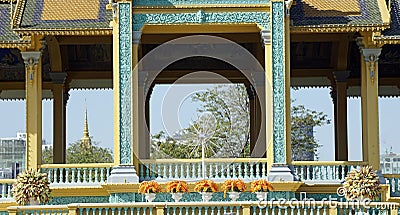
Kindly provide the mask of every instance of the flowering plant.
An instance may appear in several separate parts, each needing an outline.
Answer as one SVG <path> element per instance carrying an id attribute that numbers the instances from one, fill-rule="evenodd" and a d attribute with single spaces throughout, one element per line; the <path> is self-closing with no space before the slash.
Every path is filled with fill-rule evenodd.
<path id="1" fill-rule="evenodd" d="M 187 192 L 189 191 L 187 183 L 184 181 L 169 181 L 171 182 L 167 182 L 166 187 L 167 185 L 166 191 L 169 192 L 173 193 L 182 192 Z"/>
<path id="2" fill-rule="evenodd" d="M 264 192 L 273 191 L 274 188 L 273 187 L 271 183 L 264 179 L 260 179 L 262 180 L 256 180 L 251 183 L 251 192 Z"/>
<path id="3" fill-rule="evenodd" d="M 217 192 L 218 190 L 216 183 L 211 180 L 201 180 L 203 181 L 196 182 L 196 184 L 194 190 L 197 192 Z"/>
<path id="4" fill-rule="evenodd" d="M 349 172 L 346 177 L 343 185 L 345 198 L 349 200 L 354 200 L 360 198 L 367 198 L 371 200 L 375 200 L 378 199 L 381 188 L 379 184 L 379 178 L 375 172 L 373 171 L 372 166 L 364 166 L 359 169 L 355 169 Z"/>
<path id="5" fill-rule="evenodd" d="M 240 192 L 245 191 L 247 187 L 243 181 L 239 179 L 235 180 L 226 180 L 222 186 L 222 190 L 224 191 L 224 197 L 226 197 L 226 193 L 229 192 Z"/>
<path id="6" fill-rule="evenodd" d="M 50 199 L 51 191 L 49 186 L 50 184 L 46 173 L 41 173 L 40 170 L 36 170 L 32 168 L 30 168 L 19 174 L 16 181 L 13 185 L 12 192 L 14 198 L 18 204 L 23 205 L 32 201 L 36 201 L 40 203 L 47 203 Z"/>
<path id="7" fill-rule="evenodd" d="M 145 194 L 148 193 L 160 193 L 162 191 L 161 189 L 161 185 L 154 181 L 144 181 L 140 183 L 139 188 L 139 193 Z"/>

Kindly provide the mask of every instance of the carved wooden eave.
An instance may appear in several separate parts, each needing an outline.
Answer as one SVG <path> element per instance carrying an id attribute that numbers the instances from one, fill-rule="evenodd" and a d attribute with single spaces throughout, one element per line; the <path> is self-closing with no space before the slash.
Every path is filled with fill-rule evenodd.
<path id="1" fill-rule="evenodd" d="M 389 24 L 371 25 L 343 25 L 331 24 L 329 25 L 321 25 L 299 26 L 291 26 L 291 32 L 294 33 L 347 33 L 352 32 L 371 31 L 382 31 L 390 27 L 390 25 Z"/>
<path id="2" fill-rule="evenodd" d="M 39 35 L 61 35 L 76 36 L 107 35 L 112 35 L 112 28 L 102 28 L 92 29 L 86 28 L 83 28 L 79 29 L 13 29 L 13 32 L 14 31 L 20 35 L 30 35 L 34 34 Z"/>
<path id="3" fill-rule="evenodd" d="M 31 43 L 30 41 L 1 41 L 0 44 L 0 48 L 22 48 L 22 47 L 26 48 L 30 47 Z"/>
<path id="4" fill-rule="evenodd" d="M 378 44 L 384 45 L 387 44 L 400 44 L 400 35 L 395 35 L 397 36 L 377 36 L 373 37 L 373 41 L 377 43 Z"/>

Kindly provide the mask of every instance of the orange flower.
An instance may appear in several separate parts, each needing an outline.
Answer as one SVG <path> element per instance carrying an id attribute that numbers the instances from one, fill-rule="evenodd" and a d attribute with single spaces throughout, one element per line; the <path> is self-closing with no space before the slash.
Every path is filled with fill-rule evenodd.
<path id="1" fill-rule="evenodd" d="M 203 181 L 196 182 L 196 184 L 194 190 L 197 192 L 217 192 L 218 190 L 217 185 L 211 180 L 201 180 Z"/>
<path id="2" fill-rule="evenodd" d="M 160 193 L 161 191 L 161 185 L 154 181 L 144 181 L 140 183 L 139 189 L 139 193 L 145 194 L 146 193 Z"/>
<path id="3" fill-rule="evenodd" d="M 262 180 L 256 180 L 251 183 L 251 192 L 264 192 L 273 191 L 274 188 L 273 188 L 272 184 L 264 179 L 260 179 Z"/>
<path id="4" fill-rule="evenodd" d="M 235 180 L 226 180 L 223 185 L 222 188 L 222 189 L 224 192 L 224 198 L 226 198 L 226 192 L 241 192 L 245 191 L 247 187 L 243 181 L 239 179 Z"/>
<path id="5" fill-rule="evenodd" d="M 171 181 L 166 183 L 167 186 L 166 191 L 169 192 L 175 193 L 178 192 L 187 192 L 189 191 L 187 183 L 184 181 Z"/>

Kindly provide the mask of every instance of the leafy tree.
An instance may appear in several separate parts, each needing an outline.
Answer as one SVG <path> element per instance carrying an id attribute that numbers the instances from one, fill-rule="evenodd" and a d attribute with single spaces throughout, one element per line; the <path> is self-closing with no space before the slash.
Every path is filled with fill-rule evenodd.
<path id="1" fill-rule="evenodd" d="M 206 157 L 233 157 L 248 156 L 250 152 L 249 144 L 250 140 L 250 131 L 249 129 L 250 117 L 249 101 L 245 86 L 241 84 L 230 85 L 218 85 L 205 91 L 198 92 L 192 96 L 192 102 L 201 102 L 201 106 L 197 111 L 198 114 L 210 113 L 214 118 L 214 123 L 207 123 L 201 122 L 201 118 L 196 119 L 188 128 L 183 129 L 171 136 L 167 135 L 163 132 L 152 135 L 151 157 L 154 158 L 201 158 L 201 141 L 204 140 L 198 137 L 205 135 L 200 131 L 205 130 L 212 130 L 206 140 L 207 147 L 205 151 Z M 317 150 L 320 146 L 313 134 L 314 128 L 331 123 L 326 114 L 305 108 L 303 105 L 292 105 L 291 112 L 291 128 L 292 152 L 293 160 L 313 160 L 317 155 Z"/>
<path id="2" fill-rule="evenodd" d="M 303 160 L 301 161 L 313 160 L 317 155 L 317 150 L 321 145 L 318 144 L 318 141 L 313 134 L 314 127 L 319 127 L 330 123 L 330 121 L 325 113 L 321 112 L 314 111 L 304 107 L 304 105 L 300 105 L 294 106 L 292 104 L 291 111 L 291 136 L 292 152 L 292 156 L 293 160 Z"/>
<path id="3" fill-rule="evenodd" d="M 99 146 L 98 147 L 96 143 L 92 143 L 92 146 L 89 148 L 83 146 L 80 142 L 79 140 L 72 144 L 67 148 L 66 157 L 66 163 L 109 163 L 113 162 L 113 158 L 111 150 L 107 148 L 103 148 Z M 52 163 L 53 159 L 53 149 L 45 149 L 42 153 L 42 163 Z"/>
<path id="4" fill-rule="evenodd" d="M 205 91 L 195 93 L 192 97 L 192 102 L 200 102 L 201 106 L 197 110 L 199 117 L 192 122 L 189 127 L 181 130 L 171 137 L 162 132 L 152 136 L 152 150 L 151 157 L 156 158 L 164 158 L 168 157 L 181 158 L 201 158 L 202 142 L 205 146 L 205 153 L 206 157 L 234 157 L 245 156 L 244 153 L 249 153 L 249 145 L 250 131 L 249 127 L 250 121 L 249 112 L 249 102 L 245 86 L 241 84 L 232 84 L 230 85 L 219 85 Z M 247 148 L 247 150 L 242 149 Z"/>

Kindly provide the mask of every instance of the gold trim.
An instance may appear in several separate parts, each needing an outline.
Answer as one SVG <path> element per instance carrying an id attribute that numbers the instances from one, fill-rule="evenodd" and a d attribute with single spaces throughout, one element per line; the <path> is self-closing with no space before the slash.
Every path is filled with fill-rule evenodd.
<path id="1" fill-rule="evenodd" d="M 17 32 L 22 35 L 36 34 L 57 35 L 70 35 L 77 36 L 96 35 L 112 35 L 112 28 L 105 28 L 91 29 L 77 28 L 63 29 L 59 28 L 47 29 L 22 29 L 18 28 L 20 29 L 12 29 L 16 32 Z"/>
<path id="2" fill-rule="evenodd" d="M 18 206 L 18 205 L 14 200 L 13 198 L 13 200 L 8 202 L 4 201 L 0 202 L 0 211 L 7 211 L 7 208 L 11 206 Z"/>
<path id="3" fill-rule="evenodd" d="M 70 196 L 68 197 L 75 196 L 108 196 L 109 194 L 105 188 L 101 186 L 67 186 L 65 187 L 51 187 L 52 192 L 52 196 L 57 197 L 61 197 Z"/>
<path id="4" fill-rule="evenodd" d="M 26 0 L 20 0 L 16 2 L 18 3 L 17 4 L 15 8 L 14 15 L 12 21 L 12 28 L 16 28 L 17 26 L 19 27 L 21 23 L 22 18 L 22 14 L 25 7 Z"/>
<path id="5" fill-rule="evenodd" d="M 342 185 L 338 184 L 303 184 L 302 187 L 301 185 L 297 191 L 298 192 L 317 193 L 324 193 L 322 194 L 331 193 L 337 193 L 337 189 Z"/>
<path id="6" fill-rule="evenodd" d="M 400 35 L 395 35 L 397 36 L 379 36 L 373 37 L 373 41 L 374 41 L 378 44 L 383 44 L 381 45 L 388 44 L 400 44 Z"/>
<path id="7" fill-rule="evenodd" d="M 322 25 L 300 26 L 291 26 L 290 30 L 292 34 L 293 33 L 302 33 L 306 32 L 311 33 L 341 33 L 350 32 L 371 31 L 382 31 L 390 27 L 390 25 L 389 24 L 385 24 L 363 25 L 338 25 L 333 24 L 329 25 Z"/>

